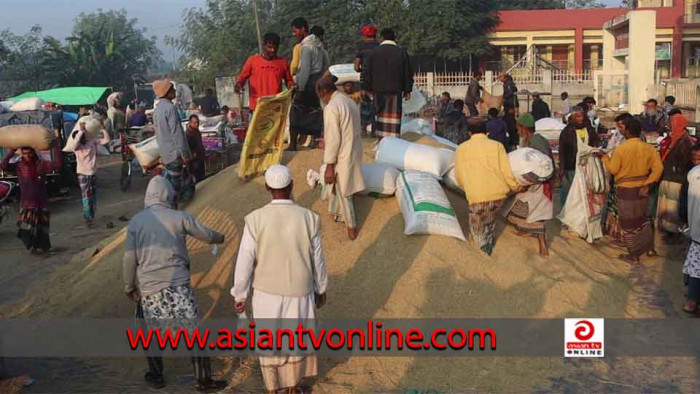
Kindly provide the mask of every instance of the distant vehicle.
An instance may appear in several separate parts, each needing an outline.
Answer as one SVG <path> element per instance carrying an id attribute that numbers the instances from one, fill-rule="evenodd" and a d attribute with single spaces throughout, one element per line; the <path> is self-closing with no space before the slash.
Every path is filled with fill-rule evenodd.
<path id="1" fill-rule="evenodd" d="M 0 114 L 0 127 L 11 125 L 16 125 L 39 124 L 53 131 L 62 150 L 65 145 L 68 133 L 72 130 L 72 124 L 67 124 L 64 120 L 64 113 L 59 111 L 36 110 L 36 111 L 11 112 Z M 59 194 L 63 195 L 68 194 L 70 187 L 77 186 L 76 167 L 76 159 L 74 153 L 62 153 L 63 161 L 63 166 L 59 171 L 55 171 L 48 175 L 47 180 L 48 189 L 50 194 Z M 0 181 L 8 181 L 16 186 L 18 182 L 16 175 L 11 172 L 0 170 Z M 51 160 L 52 151 L 42 151 L 38 154 L 45 160 Z M 0 157 L 4 157 L 7 152 L 5 148 L 0 148 Z"/>

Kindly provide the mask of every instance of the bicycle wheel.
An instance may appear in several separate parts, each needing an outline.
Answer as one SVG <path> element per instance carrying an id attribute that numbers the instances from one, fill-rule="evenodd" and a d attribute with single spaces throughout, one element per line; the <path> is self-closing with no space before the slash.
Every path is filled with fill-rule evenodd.
<path id="1" fill-rule="evenodd" d="M 127 191 L 130 187 L 131 183 L 131 178 L 132 174 L 131 163 L 130 161 L 124 161 L 122 165 L 121 171 L 120 182 L 120 188 L 123 192 Z"/>

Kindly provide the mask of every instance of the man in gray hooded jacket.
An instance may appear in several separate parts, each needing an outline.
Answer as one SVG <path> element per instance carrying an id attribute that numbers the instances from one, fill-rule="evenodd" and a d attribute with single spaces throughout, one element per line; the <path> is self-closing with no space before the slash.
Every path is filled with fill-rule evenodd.
<path id="1" fill-rule="evenodd" d="M 148 319 L 183 319 L 194 320 L 198 318 L 198 308 L 193 289 L 190 286 L 190 264 L 186 241 L 188 235 L 210 244 L 219 244 L 224 242 L 224 235 L 205 227 L 187 212 L 172 209 L 174 201 L 174 193 L 171 183 L 161 176 L 155 176 L 148 185 L 145 197 L 145 209 L 131 219 L 128 227 L 123 267 L 126 295 L 137 304 L 137 317 Z M 212 380 L 210 361 L 208 357 L 192 357 L 195 377 L 200 390 L 220 389 L 226 386 L 226 382 Z M 144 377 L 153 388 L 164 388 L 162 357 L 148 357 L 149 370 Z"/>
<path id="2" fill-rule="evenodd" d="M 329 67 L 329 57 L 320 38 L 313 34 L 309 34 L 307 21 L 303 18 L 296 18 L 291 22 L 293 35 L 301 42 L 301 52 L 299 68 L 296 74 L 297 91 L 294 97 L 290 114 L 290 142 L 288 150 L 295 151 L 297 147 L 297 140 L 299 135 L 310 135 L 316 138 L 322 137 L 323 129 L 322 113 L 319 99 L 315 91 L 316 81 L 322 77 Z"/>

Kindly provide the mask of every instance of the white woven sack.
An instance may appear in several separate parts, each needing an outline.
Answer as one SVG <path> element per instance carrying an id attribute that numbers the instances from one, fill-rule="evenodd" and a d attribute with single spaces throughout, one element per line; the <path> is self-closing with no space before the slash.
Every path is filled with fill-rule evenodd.
<path id="1" fill-rule="evenodd" d="M 11 111 L 15 112 L 40 110 L 44 104 L 44 101 L 40 98 L 27 98 L 22 100 L 21 100 L 12 105 Z"/>
<path id="2" fill-rule="evenodd" d="M 509 153 L 508 156 L 512 171 L 519 184 L 523 186 L 529 186 L 538 183 L 546 182 L 553 174 L 554 170 L 554 166 L 551 159 L 546 155 L 535 149 L 526 147 L 515 150 Z"/>
<path id="3" fill-rule="evenodd" d="M 134 144 L 129 145 L 129 147 L 134 153 L 141 166 L 145 168 L 148 167 L 157 161 L 160 157 L 160 153 L 158 148 L 158 144 L 155 135 L 141 142 Z"/>
<path id="4" fill-rule="evenodd" d="M 358 194 L 381 198 L 393 196 L 395 194 L 397 179 L 399 175 L 399 171 L 395 168 L 387 164 L 379 163 L 366 163 L 362 165 L 362 174 L 366 188 Z"/>
<path id="5" fill-rule="evenodd" d="M 455 168 L 453 168 L 445 174 L 442 179 L 442 182 L 446 188 L 460 195 L 465 195 L 464 191 L 459 185 L 456 178 Z"/>
<path id="6" fill-rule="evenodd" d="M 454 166 L 455 156 L 455 152 L 450 150 L 437 148 L 421 144 L 413 143 L 394 137 L 383 138 L 377 147 L 376 162 L 388 164 L 402 170 L 412 170 L 424 172 L 431 174 L 439 179 Z"/>
<path id="7" fill-rule="evenodd" d="M 340 85 L 346 82 L 360 82 L 360 73 L 354 70 L 354 64 L 350 63 L 348 64 L 339 64 L 330 66 L 328 70 L 330 73 L 338 78 L 336 84 Z"/>

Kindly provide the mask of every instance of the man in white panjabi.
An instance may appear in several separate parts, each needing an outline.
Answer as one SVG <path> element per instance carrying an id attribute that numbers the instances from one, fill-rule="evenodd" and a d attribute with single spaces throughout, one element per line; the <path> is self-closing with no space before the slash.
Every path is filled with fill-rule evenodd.
<path id="1" fill-rule="evenodd" d="M 342 219 L 348 228 L 348 237 L 354 241 L 358 236 L 353 195 L 365 189 L 365 185 L 362 174 L 362 160 L 363 154 L 361 117 L 359 107 L 348 95 L 338 91 L 336 87 L 337 77 L 327 74 L 317 82 L 316 91 L 320 99 L 326 105 L 323 111 L 324 127 L 324 163 L 326 167 L 324 179 L 326 185 L 333 185 L 333 192 L 329 202 L 329 212 L 333 215 Z"/>
<path id="2" fill-rule="evenodd" d="M 245 217 L 245 226 L 236 263 L 234 283 L 231 293 L 235 300 L 236 313 L 243 313 L 252 288 L 252 307 L 254 319 L 315 319 L 315 310 L 325 304 L 327 284 L 327 276 L 323 249 L 320 219 L 318 214 L 294 203 L 291 198 L 293 186 L 291 171 L 283 165 L 273 165 L 265 173 L 266 187 L 273 200 L 265 206 L 254 211 Z M 263 379 L 268 392 L 276 392 L 281 389 L 297 390 L 303 378 L 317 375 L 317 357 L 312 354 L 304 356 L 265 356 L 260 358 Z"/>

